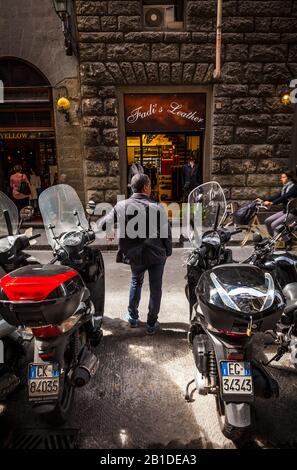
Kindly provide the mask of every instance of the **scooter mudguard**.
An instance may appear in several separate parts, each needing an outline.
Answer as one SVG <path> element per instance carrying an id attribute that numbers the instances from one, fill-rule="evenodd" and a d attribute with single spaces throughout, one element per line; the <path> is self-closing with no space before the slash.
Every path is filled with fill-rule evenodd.
<path id="1" fill-rule="evenodd" d="M 243 428 L 247 427 L 251 425 L 251 408 L 249 403 L 225 403 L 225 415 L 230 425 L 235 426 L 233 427 Z"/>

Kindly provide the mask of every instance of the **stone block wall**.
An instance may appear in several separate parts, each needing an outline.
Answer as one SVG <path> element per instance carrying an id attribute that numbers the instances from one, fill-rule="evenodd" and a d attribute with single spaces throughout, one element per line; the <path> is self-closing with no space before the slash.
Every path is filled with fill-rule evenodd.
<path id="1" fill-rule="evenodd" d="M 215 57 L 216 0 L 186 1 L 185 28 L 184 32 L 144 31 L 142 20 L 142 1 L 107 1 L 76 0 L 77 23 L 79 33 L 81 86 L 84 134 L 86 185 L 89 193 L 96 193 L 99 200 L 113 201 L 120 190 L 119 161 L 119 141 L 117 87 L 124 85 L 146 86 L 163 85 L 212 85 L 214 97 L 212 140 L 211 176 L 225 186 L 228 199 L 248 200 L 258 196 L 270 195 L 277 190 L 278 174 L 289 165 L 294 107 L 281 104 L 280 95 L 293 78 L 297 78 L 297 0 L 224 0 L 223 15 L 222 75 L 220 81 L 214 81 L 213 76 Z"/>

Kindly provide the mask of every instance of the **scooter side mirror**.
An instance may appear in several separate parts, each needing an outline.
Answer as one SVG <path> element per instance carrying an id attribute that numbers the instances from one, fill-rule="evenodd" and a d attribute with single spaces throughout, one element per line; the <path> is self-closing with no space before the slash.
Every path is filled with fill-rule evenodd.
<path id="1" fill-rule="evenodd" d="M 30 206 L 26 206 L 20 210 L 20 217 L 21 221 L 26 221 L 30 220 L 33 216 L 34 215 L 34 211 L 33 207 Z"/>
<path id="2" fill-rule="evenodd" d="M 91 200 L 89 201 L 88 202 L 86 206 L 86 210 L 87 214 L 91 216 L 94 215 L 95 210 L 96 206 L 96 205 L 95 201 Z"/>
<path id="3" fill-rule="evenodd" d="M 189 238 L 187 234 L 183 233 L 180 235 L 180 243 L 187 242 L 189 241 Z"/>
<path id="4" fill-rule="evenodd" d="M 261 243 L 259 242 L 263 241 L 263 237 L 257 232 L 253 234 L 253 242 L 256 243 Z"/>

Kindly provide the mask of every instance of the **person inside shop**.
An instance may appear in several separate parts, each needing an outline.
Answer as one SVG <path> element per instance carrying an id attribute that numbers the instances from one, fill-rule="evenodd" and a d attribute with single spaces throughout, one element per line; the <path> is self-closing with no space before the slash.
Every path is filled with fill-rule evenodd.
<path id="1" fill-rule="evenodd" d="M 114 238 L 113 233 L 114 224 L 118 223 L 120 229 L 119 242 L 119 250 L 117 256 L 117 262 L 122 262 L 130 265 L 132 277 L 130 287 L 129 301 L 127 317 L 128 322 L 133 329 L 139 326 L 139 306 L 145 271 L 148 271 L 150 291 L 146 331 L 150 335 L 154 334 L 160 326 L 158 319 L 162 294 L 162 279 L 166 260 L 172 253 L 172 239 L 171 230 L 168 219 L 163 207 L 151 199 L 151 181 L 147 175 L 139 173 L 133 176 L 131 183 L 133 194 L 130 198 L 120 202 L 102 219 L 98 223 L 98 231 L 105 230 L 109 235 L 109 239 Z M 130 231 L 134 226 L 134 217 L 136 217 L 138 224 L 136 236 L 134 230 Z"/>
<path id="2" fill-rule="evenodd" d="M 29 205 L 29 199 L 31 196 L 31 186 L 29 181 L 26 175 L 22 170 L 21 165 L 14 165 L 13 173 L 10 178 L 10 187 L 12 191 L 12 196 L 15 203 L 17 207 L 19 212 L 23 208 Z"/>
<path id="3" fill-rule="evenodd" d="M 263 203 L 264 206 L 272 208 L 274 206 L 282 205 L 282 210 L 279 211 L 270 216 L 265 220 L 265 224 L 269 235 L 273 237 L 275 232 L 276 228 L 284 222 L 286 218 L 286 214 L 288 202 L 292 199 L 297 198 L 297 186 L 296 179 L 292 172 L 286 171 L 281 174 L 280 179 L 281 183 L 283 187 L 280 193 L 273 197 L 263 200 L 257 197 L 256 201 Z M 296 220 L 296 216 L 290 214 L 288 221 Z"/>
<path id="4" fill-rule="evenodd" d="M 199 185 L 199 170 L 198 165 L 195 159 L 193 154 L 191 154 L 186 165 L 184 165 L 182 174 L 183 196 L 184 202 L 186 202 L 188 197 L 189 193 Z"/>
<path id="5" fill-rule="evenodd" d="M 144 169 L 140 162 L 135 162 L 129 167 L 128 176 L 128 194 L 130 197 L 133 193 L 131 186 L 131 182 L 134 175 L 140 174 L 144 174 Z"/>
<path id="6" fill-rule="evenodd" d="M 40 176 L 36 173 L 34 169 L 32 168 L 30 172 L 30 176 L 31 194 L 30 201 L 33 208 L 35 212 L 38 210 L 38 198 L 41 191 L 41 181 Z"/>

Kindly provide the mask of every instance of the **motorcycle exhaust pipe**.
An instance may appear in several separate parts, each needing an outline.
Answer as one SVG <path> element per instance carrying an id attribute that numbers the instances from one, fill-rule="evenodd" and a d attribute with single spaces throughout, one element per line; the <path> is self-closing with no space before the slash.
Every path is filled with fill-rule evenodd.
<path id="1" fill-rule="evenodd" d="M 82 387 L 86 385 L 94 375 L 95 375 L 99 365 L 99 360 L 89 349 L 85 347 L 82 352 L 78 365 L 75 369 L 72 375 L 71 380 L 74 386 L 78 387 Z"/>

